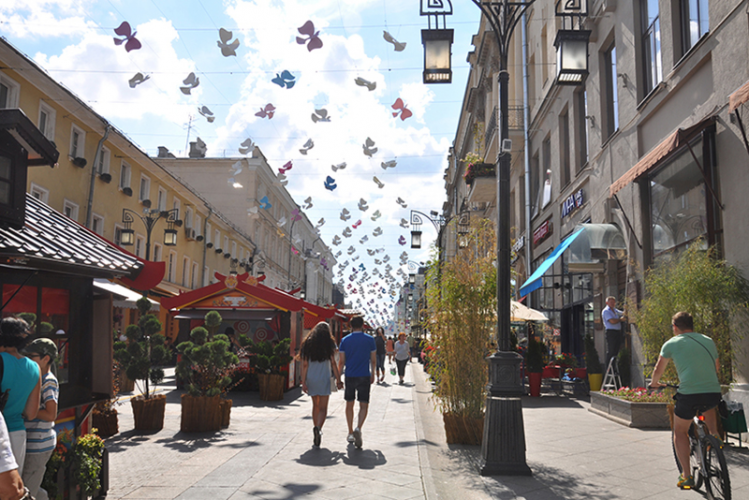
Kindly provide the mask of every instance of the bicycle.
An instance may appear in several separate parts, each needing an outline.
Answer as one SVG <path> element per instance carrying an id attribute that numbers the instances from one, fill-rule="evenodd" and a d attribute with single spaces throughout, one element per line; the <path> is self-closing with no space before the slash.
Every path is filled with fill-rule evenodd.
<path id="1" fill-rule="evenodd" d="M 722 446 L 722 442 L 710 434 L 703 413 L 705 409 L 699 408 L 689 429 L 690 453 L 690 466 L 695 485 L 692 489 L 699 490 L 704 483 L 708 500 L 731 500 L 730 478 Z M 672 447 L 676 463 L 680 473 L 684 474 L 675 449 L 672 429 Z M 667 387 L 678 389 L 678 385 L 663 384 Z"/>

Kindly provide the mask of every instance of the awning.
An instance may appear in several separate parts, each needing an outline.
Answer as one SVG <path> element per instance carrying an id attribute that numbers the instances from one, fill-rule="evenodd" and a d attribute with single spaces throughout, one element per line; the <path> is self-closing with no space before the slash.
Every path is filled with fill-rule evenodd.
<path id="1" fill-rule="evenodd" d="M 142 296 L 142 295 L 127 288 L 103 279 L 94 279 L 93 285 L 98 288 L 114 294 L 118 297 L 113 302 L 113 306 L 132 309 L 136 309 L 136 303 Z M 152 310 L 159 310 L 160 308 L 159 303 L 151 299 L 148 300 L 152 303 Z"/>
<path id="2" fill-rule="evenodd" d="M 583 228 L 577 230 L 563 241 L 554 249 L 549 257 L 543 262 L 525 282 L 520 289 L 520 295 L 523 296 L 528 294 L 536 290 L 542 286 L 542 277 L 567 248 L 578 238 L 583 231 Z"/>
<path id="3" fill-rule="evenodd" d="M 515 322 L 530 321 L 538 321 L 543 322 L 548 321 L 548 318 L 541 312 L 526 306 L 516 301 L 511 301 L 511 321 Z"/>
<path id="4" fill-rule="evenodd" d="M 745 103 L 749 100 L 749 80 L 740 87 L 732 93 L 729 97 L 729 113 L 734 111 L 741 105 Z"/>
<path id="5" fill-rule="evenodd" d="M 715 121 L 715 117 L 711 116 L 686 129 L 678 129 L 670 135 L 648 153 L 634 166 L 630 169 L 610 186 L 610 198 L 623 188 L 647 172 L 670 154 L 689 143 L 693 139 L 698 136 L 701 132 Z"/>

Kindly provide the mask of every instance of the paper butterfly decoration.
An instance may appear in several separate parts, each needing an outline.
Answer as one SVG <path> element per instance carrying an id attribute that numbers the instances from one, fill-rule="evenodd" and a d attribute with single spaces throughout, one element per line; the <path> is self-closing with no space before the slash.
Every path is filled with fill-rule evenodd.
<path id="1" fill-rule="evenodd" d="M 303 35 L 306 35 L 306 38 L 297 36 L 296 40 L 298 44 L 302 45 L 306 43 L 308 51 L 310 51 L 321 48 L 323 46 L 323 42 L 319 37 L 319 31 L 315 32 L 314 24 L 308 20 L 302 27 L 298 28 L 298 32 Z"/>
<path id="2" fill-rule="evenodd" d="M 218 47 L 220 48 L 223 56 L 227 57 L 232 56 L 236 56 L 236 50 L 239 46 L 240 42 L 239 42 L 238 38 L 231 42 L 229 41 L 233 38 L 233 33 L 220 27 L 219 32 L 220 41 L 217 42 Z"/>
<path id="3" fill-rule="evenodd" d="M 278 230 L 277 228 L 277 233 L 280 238 L 284 238 L 285 237 L 285 233 L 279 228 Z"/>
<path id="4" fill-rule="evenodd" d="M 367 211 L 369 207 L 367 203 L 367 201 L 362 198 L 361 198 L 358 204 L 358 208 L 362 211 Z"/>
<path id="5" fill-rule="evenodd" d="M 381 190 L 384 186 L 384 183 L 383 183 L 375 176 L 374 175 L 373 180 L 377 185 Z"/>
<path id="6" fill-rule="evenodd" d="M 312 197 L 310 196 L 304 200 L 305 205 L 303 208 L 306 210 L 310 209 L 313 206 L 312 201 Z"/>
<path id="7" fill-rule="evenodd" d="M 186 85 L 180 88 L 183 94 L 187 95 L 191 95 L 191 90 L 195 88 L 200 85 L 199 79 L 192 71 L 182 83 Z"/>
<path id="8" fill-rule="evenodd" d="M 352 233 L 352 232 L 350 227 L 347 227 L 343 230 L 342 235 L 347 238 L 351 237 Z"/>
<path id="9" fill-rule="evenodd" d="M 376 82 L 371 82 L 367 80 L 360 77 L 357 77 L 355 80 L 356 85 L 368 88 L 369 91 L 374 91 L 376 88 Z"/>
<path id="10" fill-rule="evenodd" d="M 347 251 L 348 255 L 352 255 L 356 251 L 354 247 L 352 246 L 350 246 Z"/>
<path id="11" fill-rule="evenodd" d="M 268 209 L 272 207 L 272 205 L 269 200 L 266 194 L 260 201 L 260 207 L 267 210 Z"/>
<path id="12" fill-rule="evenodd" d="M 215 117 L 212 112 L 207 106 L 203 106 L 198 108 L 198 110 L 199 114 L 203 116 L 207 119 L 208 123 L 212 123 L 215 119 Z"/>
<path id="13" fill-rule="evenodd" d="M 362 262 L 359 266 L 360 270 L 364 271 L 365 269 L 365 267 L 363 263 Z"/>
<path id="14" fill-rule="evenodd" d="M 318 222 L 316 226 L 315 225 L 315 229 L 317 229 L 321 227 L 325 224 L 325 219 L 323 218 L 321 218 Z"/>
<path id="15" fill-rule="evenodd" d="M 300 254 L 299 253 L 299 252 L 296 248 L 292 246 L 292 252 L 296 255 Z"/>
<path id="16" fill-rule="evenodd" d="M 333 191 L 337 186 L 336 182 L 332 177 L 328 176 L 327 176 L 326 180 L 324 183 L 325 188 L 331 191 Z"/>
<path id="17" fill-rule="evenodd" d="M 378 259 L 374 259 L 375 264 L 379 265 L 382 264 L 382 263 L 383 262 Z M 379 274 L 379 270 L 377 269 L 374 270 Z"/>
<path id="18" fill-rule="evenodd" d="M 359 240 L 360 244 L 362 244 L 368 241 L 368 236 L 366 235 Z"/>
<path id="19" fill-rule="evenodd" d="M 277 181 L 278 181 L 280 185 L 285 186 L 289 183 L 288 182 L 286 175 L 282 173 L 279 173 L 277 177 Z"/>
<path id="20" fill-rule="evenodd" d="M 239 153 L 245 155 L 252 152 L 254 149 L 255 145 L 251 139 L 249 138 L 248 138 L 239 145 L 242 146 L 238 149 Z"/>
<path id="21" fill-rule="evenodd" d="M 404 228 L 408 228 L 409 227 L 409 223 L 406 219 L 402 218 L 400 222 L 400 227 Z"/>
<path id="22" fill-rule="evenodd" d="M 350 219 L 351 217 L 350 212 L 345 208 L 341 211 L 340 218 L 341 220 L 346 221 Z"/>
<path id="23" fill-rule="evenodd" d="M 348 163 L 344 162 L 337 165 L 332 165 L 331 168 L 333 171 L 334 172 L 339 171 L 337 170 L 342 170 L 346 168 L 347 164 Z"/>
<path id="24" fill-rule="evenodd" d="M 243 166 L 241 161 L 237 161 L 231 166 L 232 170 L 232 175 L 235 176 L 239 174 L 243 171 Z"/>
<path id="25" fill-rule="evenodd" d="M 288 161 L 287 163 L 282 166 L 284 167 L 279 168 L 279 173 L 284 174 L 293 168 L 293 165 L 291 161 Z"/>
<path id="26" fill-rule="evenodd" d="M 294 237 L 294 242 L 298 244 L 301 244 L 302 242 L 302 238 L 298 235 Z"/>
<path id="27" fill-rule="evenodd" d="M 142 48 L 141 42 L 134 37 L 138 32 L 133 32 L 128 22 L 124 20 L 119 27 L 114 30 L 117 35 L 125 37 L 124 39 L 117 38 L 113 38 L 115 45 L 119 46 L 120 45 L 125 44 L 125 50 L 128 52 Z"/>
<path id="28" fill-rule="evenodd" d="M 287 222 L 287 220 L 285 216 L 282 216 L 277 222 L 277 226 L 279 227 L 283 227 Z"/>
<path id="29" fill-rule="evenodd" d="M 381 228 L 379 227 L 378 227 L 373 231 L 372 235 L 376 237 L 382 234 L 383 232 Z"/>
<path id="30" fill-rule="evenodd" d="M 381 217 L 381 212 L 378 210 L 374 212 L 371 218 L 371 220 L 375 221 L 379 218 Z"/>
<path id="31" fill-rule="evenodd" d="M 334 256 L 336 258 L 340 257 L 340 256 L 342 253 L 342 251 L 338 251 Z"/>
<path id="32" fill-rule="evenodd" d="M 295 208 L 291 213 L 291 220 L 294 221 L 300 221 L 302 218 L 298 208 Z"/>
<path id="33" fill-rule="evenodd" d="M 299 150 L 301 154 L 306 155 L 308 151 L 312 149 L 314 147 L 314 143 L 312 139 L 308 139 L 303 146 L 303 148 Z"/>
<path id="34" fill-rule="evenodd" d="M 355 229 L 356 229 L 361 225 L 362 221 L 360 220 L 359 219 L 356 223 L 352 224 L 352 228 Z"/>
<path id="35" fill-rule="evenodd" d="M 128 81 L 130 87 L 133 88 L 149 79 L 150 79 L 150 75 L 148 75 L 144 76 L 142 73 L 138 72 Z"/>
<path id="36" fill-rule="evenodd" d="M 398 197 L 396 201 L 402 208 L 407 208 L 407 205 L 404 200 L 401 199 L 403 198 Z"/>
<path id="37" fill-rule="evenodd" d="M 230 177 L 227 181 L 233 188 L 238 189 L 242 188 L 243 186 L 242 184 L 237 181 L 236 181 L 234 177 Z"/>
<path id="38" fill-rule="evenodd" d="M 358 260 L 360 256 L 358 254 L 356 257 L 355 255 L 352 259 L 352 261 L 354 261 Z"/>
<path id="39" fill-rule="evenodd" d="M 258 213 L 258 207 L 256 206 L 247 209 L 247 214 L 250 215 L 254 215 Z"/>
<path id="40" fill-rule="evenodd" d="M 339 245 L 341 242 L 341 240 L 339 236 L 337 235 L 335 235 L 332 241 L 333 245 Z"/>
<path id="41" fill-rule="evenodd" d="M 412 116 L 412 111 L 407 108 L 400 97 L 399 97 L 391 107 L 396 111 L 392 113 L 393 117 L 397 117 L 400 114 L 401 121 L 403 121 Z"/>
<path id="42" fill-rule="evenodd" d="M 397 164 L 397 161 L 395 160 L 390 160 L 388 161 L 380 163 L 383 170 L 387 170 L 387 168 L 395 168 Z"/>
<path id="43" fill-rule="evenodd" d="M 272 104 L 273 103 L 269 103 L 264 106 L 266 107 L 261 107 L 259 112 L 255 113 L 255 116 L 257 116 L 261 118 L 265 118 L 272 119 L 274 115 L 274 113 L 276 109 Z"/>
<path id="44" fill-rule="evenodd" d="M 285 70 L 279 74 L 277 73 L 275 78 L 272 79 L 272 82 L 284 88 L 290 89 L 293 88 L 296 82 L 295 77 L 292 73 L 287 70 Z"/>
<path id="45" fill-rule="evenodd" d="M 374 256 L 376 254 L 374 250 L 371 249 L 367 249 L 367 252 L 369 256 Z"/>
<path id="46" fill-rule="evenodd" d="M 378 150 L 378 148 L 374 147 L 375 143 L 372 139 L 368 137 L 363 145 L 363 153 L 367 156 L 371 158 Z"/>
<path id="47" fill-rule="evenodd" d="M 394 46 L 394 50 L 397 52 L 401 52 L 405 49 L 407 44 L 405 42 L 403 43 L 399 42 L 386 31 L 383 31 L 383 38 L 388 42 L 393 44 Z"/>
<path id="48" fill-rule="evenodd" d="M 322 108 L 320 109 L 316 109 L 315 112 L 311 116 L 312 121 L 316 123 L 319 122 L 330 122 L 331 120 L 326 109 Z"/>

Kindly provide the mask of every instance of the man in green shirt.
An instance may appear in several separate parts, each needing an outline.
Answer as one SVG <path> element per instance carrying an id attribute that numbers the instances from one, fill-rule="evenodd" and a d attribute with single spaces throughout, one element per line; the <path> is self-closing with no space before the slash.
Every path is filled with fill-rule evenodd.
<path id="1" fill-rule="evenodd" d="M 670 360 L 674 360 L 679 380 L 679 388 L 675 396 L 674 437 L 674 446 L 682 471 L 677 486 L 683 489 L 691 489 L 694 485 L 694 480 L 691 474 L 689 457 L 690 449 L 688 431 L 698 410 L 704 414 L 705 420 L 711 434 L 718 435 L 715 409 L 720 402 L 721 395 L 718 377 L 719 368 L 718 353 L 712 338 L 693 332 L 693 318 L 688 312 L 679 312 L 672 317 L 674 337 L 663 344 L 652 377 L 651 388 L 664 387 L 659 382 Z"/>

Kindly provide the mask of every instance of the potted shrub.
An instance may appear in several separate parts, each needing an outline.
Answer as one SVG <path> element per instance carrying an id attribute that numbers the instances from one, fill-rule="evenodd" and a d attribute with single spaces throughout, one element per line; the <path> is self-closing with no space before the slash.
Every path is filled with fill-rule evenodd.
<path id="1" fill-rule="evenodd" d="M 528 373 L 529 387 L 530 395 L 534 397 L 539 397 L 542 378 L 542 374 L 544 366 L 544 354 L 545 348 L 543 343 L 535 339 L 535 337 L 529 338 L 528 347 L 526 351 L 526 369 Z"/>
<path id="2" fill-rule="evenodd" d="M 602 365 L 592 335 L 586 335 L 584 340 L 585 344 L 585 360 L 590 391 L 600 391 L 603 374 Z"/>
<path id="3" fill-rule="evenodd" d="M 102 477 L 103 455 L 107 452 L 103 441 L 97 434 L 91 433 L 77 438 L 74 443 L 61 441 L 57 445 L 47 464 L 41 486 L 45 489 L 50 498 L 89 498 L 98 497 L 102 492 Z"/>
<path id="4" fill-rule="evenodd" d="M 261 401 L 277 401 L 283 399 L 284 387 L 284 376 L 281 372 L 282 368 L 286 367 L 292 359 L 289 353 L 290 339 L 283 339 L 274 346 L 268 342 L 261 342 L 255 343 L 243 336 L 239 342 L 251 353 L 250 361 L 256 370 Z"/>
<path id="5" fill-rule="evenodd" d="M 143 381 L 144 394 L 130 399 L 133 411 L 136 430 L 159 430 L 163 428 L 163 424 L 166 396 L 153 394 L 152 388 L 149 383 L 156 385 L 164 379 L 164 370 L 160 367 L 169 362 L 171 356 L 165 345 L 165 337 L 159 333 L 162 329 L 162 324 L 155 315 L 149 314 L 151 303 L 147 297 L 143 297 L 135 303 L 141 315 L 137 324 L 129 325 L 124 333 L 128 340 L 115 343 L 114 350 L 115 359 L 119 362 L 128 378 L 134 381 Z"/>
<path id="6" fill-rule="evenodd" d="M 238 362 L 238 357 L 230 351 L 230 339 L 225 335 L 216 333 L 222 322 L 220 314 L 214 310 L 205 315 L 205 326 L 196 327 L 190 333 L 190 340 L 176 346 L 182 357 L 176 368 L 177 374 L 186 383 L 187 393 L 181 396 L 181 431 L 186 432 L 201 432 L 218 431 L 222 426 L 222 420 L 228 426 L 229 413 L 231 406 L 231 400 L 221 401 L 220 395 L 232 382 L 231 374 Z"/>
<path id="7" fill-rule="evenodd" d="M 119 382 L 121 371 L 118 360 L 113 362 L 113 370 L 112 374 L 113 380 L 113 391 L 114 397 L 96 403 L 92 412 L 92 425 L 96 433 L 102 438 L 108 438 L 118 433 L 118 412 L 114 407 L 117 402 L 117 395 L 119 392 Z"/>

